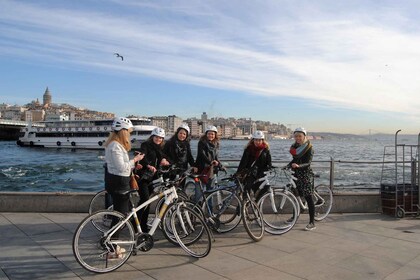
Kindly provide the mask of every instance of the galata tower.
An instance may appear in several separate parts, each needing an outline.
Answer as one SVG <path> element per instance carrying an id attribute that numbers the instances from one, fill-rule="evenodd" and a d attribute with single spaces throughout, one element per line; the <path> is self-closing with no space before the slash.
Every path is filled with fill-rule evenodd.
<path id="1" fill-rule="evenodd" d="M 47 87 L 43 96 L 43 105 L 44 107 L 48 107 L 52 102 L 52 98 L 50 93 L 48 87 Z"/>

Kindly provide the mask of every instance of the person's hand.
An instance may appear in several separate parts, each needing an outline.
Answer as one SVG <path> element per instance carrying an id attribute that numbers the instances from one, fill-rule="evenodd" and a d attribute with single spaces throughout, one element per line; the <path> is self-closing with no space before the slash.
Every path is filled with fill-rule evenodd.
<path id="1" fill-rule="evenodd" d="M 164 158 L 163 158 L 160 163 L 161 166 L 167 166 L 171 164 Z"/>
<path id="2" fill-rule="evenodd" d="M 134 162 L 136 162 L 141 161 L 144 157 L 145 155 L 141 153 L 137 153 L 135 157 L 133 158 Z"/>
<path id="3" fill-rule="evenodd" d="M 292 165 L 292 168 L 299 168 L 299 165 L 295 163 L 292 163 L 291 167 Z"/>
<path id="4" fill-rule="evenodd" d="M 140 164 L 137 164 L 135 167 L 136 170 L 139 170 L 143 168 L 144 167 Z"/>
<path id="5" fill-rule="evenodd" d="M 150 165 L 146 166 L 148 167 L 148 169 L 154 173 L 157 171 L 155 167 Z"/>
<path id="6" fill-rule="evenodd" d="M 219 162 L 215 160 L 214 159 L 211 163 L 211 165 L 216 166 L 220 165 L 219 164 Z"/>
<path id="7" fill-rule="evenodd" d="M 198 168 L 196 167 L 192 167 L 192 169 L 193 173 L 197 173 L 198 172 Z"/>

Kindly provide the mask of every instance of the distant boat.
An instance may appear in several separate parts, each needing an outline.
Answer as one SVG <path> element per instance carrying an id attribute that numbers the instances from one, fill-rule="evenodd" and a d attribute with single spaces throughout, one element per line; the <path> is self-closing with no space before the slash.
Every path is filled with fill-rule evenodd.
<path id="1" fill-rule="evenodd" d="M 60 121 L 50 121 L 38 122 L 36 127 L 30 123 L 27 127 L 21 129 L 17 145 L 22 146 L 36 147 L 57 148 L 97 149 L 104 149 L 103 145 L 112 130 L 111 126 L 114 119 L 103 119 L 101 120 L 82 120 Z M 151 125 L 151 120 L 147 118 L 130 118 L 135 128 L 131 134 L 131 142 L 134 147 L 138 147 L 141 141 L 145 140 L 150 136 L 151 132 L 156 126 Z"/>
<path id="2" fill-rule="evenodd" d="M 250 135 L 239 135 L 237 136 L 230 137 L 227 139 L 232 140 L 250 140 L 252 136 Z"/>

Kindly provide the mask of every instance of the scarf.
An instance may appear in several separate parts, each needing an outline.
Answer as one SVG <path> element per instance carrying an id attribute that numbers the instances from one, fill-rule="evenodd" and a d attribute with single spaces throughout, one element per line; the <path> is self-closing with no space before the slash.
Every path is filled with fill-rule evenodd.
<path id="1" fill-rule="evenodd" d="M 290 150 L 290 154 L 292 155 L 294 159 L 298 159 L 302 157 L 306 152 L 312 148 L 312 145 L 309 140 L 307 140 L 302 144 L 300 145 L 295 142 L 291 147 Z"/>
<path id="2" fill-rule="evenodd" d="M 248 148 L 251 156 L 253 157 L 254 161 L 258 159 L 258 158 L 261 154 L 261 153 L 266 147 L 266 145 L 264 144 L 257 146 L 254 145 L 254 144 L 250 144 Z"/>

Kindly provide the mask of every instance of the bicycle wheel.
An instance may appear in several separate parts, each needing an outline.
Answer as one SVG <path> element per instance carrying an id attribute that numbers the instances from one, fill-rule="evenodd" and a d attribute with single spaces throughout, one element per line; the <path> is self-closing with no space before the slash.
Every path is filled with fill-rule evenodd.
<path id="1" fill-rule="evenodd" d="M 182 204 L 178 204 L 177 209 L 172 213 L 171 222 L 171 227 L 173 230 L 174 236 L 183 250 L 193 257 L 200 258 L 207 256 L 211 249 L 212 239 L 211 232 L 200 215 L 190 208 Z"/>
<path id="2" fill-rule="evenodd" d="M 93 198 L 91 200 L 89 206 L 89 215 L 98 211 L 103 210 L 113 210 L 112 199 L 111 195 L 105 190 L 102 190 L 95 194 Z"/>
<path id="3" fill-rule="evenodd" d="M 264 222 L 262 214 L 256 203 L 247 199 L 244 203 L 242 210 L 242 218 L 245 229 L 250 237 L 255 241 L 259 241 L 262 239 L 264 232 Z"/>
<path id="4" fill-rule="evenodd" d="M 324 185 L 320 185 L 315 188 L 315 191 L 313 197 L 315 205 L 315 219 L 316 221 L 320 221 L 327 217 L 331 210 L 333 201 L 333 195 L 331 189 L 327 186 Z"/>
<path id="5" fill-rule="evenodd" d="M 120 230 L 119 230 L 107 241 L 110 225 L 103 224 L 104 217 L 111 218 L 118 224 L 124 219 L 124 215 L 115 211 L 99 211 L 85 218 L 79 225 L 74 233 L 72 246 L 74 255 L 78 263 L 87 270 L 98 273 L 105 273 L 115 270 L 123 265 L 131 255 L 135 243 L 134 238 L 135 234 L 132 226 L 130 222 L 125 223 Z M 100 224 L 102 229 L 97 229 Z"/>
<path id="6" fill-rule="evenodd" d="M 202 209 L 205 216 L 210 218 L 214 220 L 215 230 L 220 233 L 228 232 L 232 230 L 237 227 L 241 220 L 241 202 L 235 193 L 229 190 L 220 190 L 213 192 L 206 198 L 206 202 L 203 204 Z"/>
<path id="7" fill-rule="evenodd" d="M 163 234 L 167 240 L 171 243 L 175 245 L 179 245 L 178 241 L 177 241 L 172 228 L 171 223 L 171 219 L 172 215 L 176 210 L 179 203 L 183 203 L 186 206 L 192 209 L 193 209 L 202 217 L 204 216 L 202 212 L 201 211 L 200 207 L 193 202 L 188 200 L 183 200 L 183 201 L 175 203 L 170 204 L 164 214 L 162 218 L 162 220 L 160 224 Z M 190 239 L 189 242 L 194 242 L 195 240 Z M 180 235 L 181 239 L 184 236 Z"/>
<path id="8" fill-rule="evenodd" d="M 287 232 L 292 229 L 298 219 L 298 215 L 297 206 L 293 199 L 281 190 L 271 190 L 264 194 L 258 202 L 259 209 L 262 212 L 265 225 L 265 231 L 271 234 L 278 235 L 283 234 Z"/>

